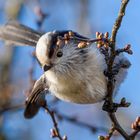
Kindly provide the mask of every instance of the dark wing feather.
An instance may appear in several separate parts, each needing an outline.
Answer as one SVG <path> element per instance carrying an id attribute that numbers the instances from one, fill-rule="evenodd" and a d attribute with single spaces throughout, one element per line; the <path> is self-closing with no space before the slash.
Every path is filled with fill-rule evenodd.
<path id="1" fill-rule="evenodd" d="M 42 34 L 26 26 L 13 21 L 12 21 L 10 22 L 9 22 L 5 25 L 0 27 L 0 38 L 6 41 L 10 41 L 8 42 L 15 44 L 13 45 L 28 46 L 36 46 L 37 41 L 38 41 Z"/>
<path id="2" fill-rule="evenodd" d="M 35 116 L 38 112 L 40 108 L 40 107 L 44 105 L 46 101 L 45 100 L 45 95 L 47 91 L 48 87 L 46 81 L 46 79 L 43 74 L 40 79 L 36 81 L 31 93 L 27 98 L 26 103 L 26 105 L 24 113 L 25 118 L 31 118 Z"/>

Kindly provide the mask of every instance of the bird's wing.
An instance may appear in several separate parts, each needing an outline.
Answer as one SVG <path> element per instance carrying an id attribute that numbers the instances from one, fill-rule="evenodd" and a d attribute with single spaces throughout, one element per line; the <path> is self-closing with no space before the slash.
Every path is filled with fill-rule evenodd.
<path id="1" fill-rule="evenodd" d="M 20 24 L 19 23 L 14 21 L 11 21 L 9 22 L 5 25 L 4 26 L 0 26 L 0 39 L 7 41 L 14 45 L 25 46 L 31 46 L 35 47 L 37 42 L 41 36 L 42 34 L 24 25 Z"/>
<path id="2" fill-rule="evenodd" d="M 26 101 L 24 114 L 25 118 L 31 118 L 35 116 L 38 112 L 41 106 L 42 106 L 46 103 L 45 99 L 45 95 L 48 91 L 48 87 L 45 75 L 42 75 L 35 83 L 33 88 L 30 94 L 27 98 Z"/>

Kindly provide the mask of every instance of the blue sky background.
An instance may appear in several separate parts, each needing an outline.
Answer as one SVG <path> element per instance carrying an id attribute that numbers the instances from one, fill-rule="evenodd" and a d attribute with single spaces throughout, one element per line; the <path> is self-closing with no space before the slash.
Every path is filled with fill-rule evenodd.
<path id="1" fill-rule="evenodd" d="M 118 12 L 121 2 L 121 0 L 114 1 L 110 0 L 87 0 L 88 4 L 88 8 L 84 11 L 80 11 L 80 0 L 40 0 L 40 4 L 41 8 L 44 12 L 49 14 L 49 17 L 45 19 L 41 28 L 43 31 L 47 31 L 68 29 L 74 30 L 84 35 L 94 38 L 96 31 L 103 32 L 107 31 L 111 34 L 112 27 L 117 16 Z M 139 91 L 140 81 L 140 7 L 139 9 L 140 1 L 138 0 L 130 0 L 121 27 L 118 33 L 117 40 L 117 46 L 120 48 L 124 46 L 129 43 L 132 45 L 133 55 L 131 56 L 126 54 L 132 65 L 128 71 L 128 75 L 125 81 L 121 86 L 118 94 L 115 99 L 118 101 L 123 97 L 126 97 L 127 100 L 133 104 L 127 109 L 121 109 L 118 114 L 123 125 L 128 127 L 125 123 L 133 121 L 140 113 L 140 95 Z M 52 127 L 52 123 L 48 115 L 44 111 L 40 111 L 38 115 L 31 120 L 25 120 L 23 116 L 23 111 L 20 111 L 12 113 L 4 113 L 4 124 L 2 130 L 5 133 L 8 140 L 23 140 L 25 135 L 27 135 L 29 140 L 50 140 L 50 128 Z M 101 104 L 93 105 L 85 105 L 85 106 L 68 103 L 60 102 L 56 107 L 65 114 L 70 115 L 77 115 L 81 120 L 94 125 L 97 126 L 109 127 L 108 120 L 105 113 L 101 109 Z M 29 75 L 28 71 L 32 65 L 32 59 L 31 54 L 34 48 L 21 47 L 23 48 L 15 48 L 13 57 L 11 70 L 12 76 L 12 81 L 16 83 L 18 87 L 22 83 L 20 94 L 23 98 L 24 93 L 28 86 L 29 82 Z M 62 133 L 67 135 L 69 140 L 74 140 L 78 139 L 82 140 L 89 139 L 97 139 L 98 134 L 105 134 L 107 133 L 101 132 L 94 134 L 88 130 L 84 128 L 79 127 L 64 121 L 59 123 L 60 128 Z M 39 3 L 36 1 L 26 1 L 26 3 L 22 5 L 18 19 L 22 23 L 26 25 L 35 29 L 39 29 L 36 23 L 37 17 L 34 12 L 34 7 Z M 7 19 L 4 14 L 4 4 L 3 0 L 0 0 L 0 5 L 1 9 L 0 14 L 0 24 L 6 23 Z M 37 78 L 42 74 L 42 70 L 36 62 L 34 74 L 34 77 Z M 84 15 L 86 11 L 86 18 L 84 22 L 79 25 L 80 15 Z M 22 81 L 19 85 L 19 78 Z M 1 44 L 1 51 L 3 51 L 3 48 Z M 7 1 L 12 3 L 12 0 Z"/>

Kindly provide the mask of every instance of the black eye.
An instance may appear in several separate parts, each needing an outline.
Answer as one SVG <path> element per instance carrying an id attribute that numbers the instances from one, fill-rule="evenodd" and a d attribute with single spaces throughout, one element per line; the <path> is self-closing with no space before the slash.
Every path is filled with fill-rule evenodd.
<path id="1" fill-rule="evenodd" d="M 63 53 L 60 51 L 58 52 L 57 53 L 57 57 L 62 57 Z"/>

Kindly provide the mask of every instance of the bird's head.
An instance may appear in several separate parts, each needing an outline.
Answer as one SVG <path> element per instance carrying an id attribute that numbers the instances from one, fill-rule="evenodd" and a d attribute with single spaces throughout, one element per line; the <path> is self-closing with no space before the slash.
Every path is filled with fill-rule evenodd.
<path id="1" fill-rule="evenodd" d="M 67 63 L 65 62 L 71 58 L 72 59 L 74 58 L 72 57 L 77 57 L 78 53 L 77 54 L 75 53 L 76 51 L 79 52 L 80 50 L 77 51 L 78 47 L 76 50 L 76 44 L 82 40 L 87 41 L 85 40 L 90 40 L 87 38 L 82 36 L 77 33 L 72 31 L 67 30 L 65 31 L 57 31 L 49 32 L 41 36 L 38 41 L 36 47 L 36 56 L 44 71 L 48 71 L 50 69 L 54 66 L 58 64 L 61 64 L 62 67 L 62 64 Z M 73 34 L 74 40 L 68 41 L 69 42 L 66 46 L 65 41 L 65 35 L 72 34 Z M 62 41 L 61 43 L 59 42 L 60 40 Z"/>
<path id="2" fill-rule="evenodd" d="M 55 61 L 61 57 L 62 57 L 63 54 L 62 49 L 63 48 L 60 48 L 57 44 L 58 33 L 54 31 L 55 32 L 49 32 L 41 36 L 37 43 L 36 48 L 36 56 L 44 71 L 50 70 L 49 69 L 53 66 Z"/>

